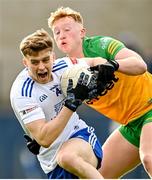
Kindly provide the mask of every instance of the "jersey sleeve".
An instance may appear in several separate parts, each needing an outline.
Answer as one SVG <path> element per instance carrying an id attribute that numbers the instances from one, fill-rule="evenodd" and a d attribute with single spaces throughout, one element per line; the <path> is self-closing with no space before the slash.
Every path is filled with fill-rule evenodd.
<path id="1" fill-rule="evenodd" d="M 68 62 L 68 58 L 66 57 L 62 57 L 64 58 L 60 58 L 56 59 L 53 65 L 52 72 L 56 74 L 58 77 L 60 79 L 63 73 L 69 66 L 67 60 Z"/>
<path id="2" fill-rule="evenodd" d="M 113 38 L 105 36 L 97 36 L 95 37 L 89 38 L 84 40 L 83 47 L 84 53 L 86 57 L 102 57 L 106 59 L 111 60 L 115 59 L 116 54 L 123 48 L 126 46 L 121 42 Z"/>
<path id="3" fill-rule="evenodd" d="M 27 98 L 23 97 L 21 98 L 17 98 L 13 99 L 11 103 L 12 105 L 12 107 L 16 115 L 19 120 L 20 121 L 24 124 L 25 124 L 35 121 L 35 120 L 44 119 L 45 117 L 44 113 L 42 109 L 33 99 L 34 98 Z"/>
<path id="4" fill-rule="evenodd" d="M 101 48 L 105 50 L 106 55 L 108 56 L 109 60 L 115 59 L 115 55 L 123 48 L 126 46 L 121 42 L 115 39 L 108 37 L 104 37 L 106 38 L 102 38 L 101 41 Z"/>

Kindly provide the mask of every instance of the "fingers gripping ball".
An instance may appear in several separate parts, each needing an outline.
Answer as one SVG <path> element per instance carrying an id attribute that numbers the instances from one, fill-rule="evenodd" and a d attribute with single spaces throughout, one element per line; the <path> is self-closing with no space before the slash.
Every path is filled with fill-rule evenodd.
<path id="1" fill-rule="evenodd" d="M 96 96 L 97 88 L 96 90 L 97 85 L 96 81 L 97 79 L 96 75 L 94 75 L 86 66 L 76 65 L 75 65 L 70 68 L 67 69 L 63 74 L 61 78 L 61 88 L 63 92 L 64 95 L 67 96 L 67 89 L 69 81 L 69 79 L 72 79 L 73 87 L 72 85 L 73 90 L 75 88 L 77 84 L 81 84 L 82 86 L 82 82 L 83 80 L 83 85 L 87 87 L 85 88 L 83 88 L 83 92 L 77 93 L 81 97 L 75 97 L 81 99 L 82 95 L 84 98 L 84 94 L 86 94 L 86 100 L 90 99 Z M 78 81 L 79 79 L 79 83 Z"/>
<path id="2" fill-rule="evenodd" d="M 107 91 L 112 89 L 114 85 L 114 83 L 118 81 L 118 79 L 119 78 L 115 77 L 115 71 L 117 67 L 117 70 L 119 66 L 115 67 L 112 63 L 107 62 L 107 63 L 99 65 L 92 67 L 90 67 L 90 70 L 94 72 L 92 73 L 98 73 L 97 84 L 98 94 L 101 96 L 105 95 L 107 92 Z"/>
<path id="3" fill-rule="evenodd" d="M 64 106 L 65 106 L 74 112 L 75 112 L 78 107 L 82 104 L 82 100 L 83 101 L 89 97 L 91 97 L 92 98 L 94 94 L 94 90 L 92 90 L 92 81 L 95 79 L 92 79 L 93 75 L 90 79 L 89 85 L 88 83 L 89 75 L 84 73 L 85 72 L 81 72 L 81 73 L 75 88 L 73 88 L 73 80 L 71 79 L 68 80 L 67 95 L 66 99 L 65 100 Z M 91 89 L 88 88 L 91 87 Z"/>

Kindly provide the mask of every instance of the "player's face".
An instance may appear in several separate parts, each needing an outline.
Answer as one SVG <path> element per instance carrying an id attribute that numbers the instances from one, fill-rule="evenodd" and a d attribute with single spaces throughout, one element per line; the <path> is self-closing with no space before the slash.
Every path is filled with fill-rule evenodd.
<path id="1" fill-rule="evenodd" d="M 55 41 L 59 49 L 63 52 L 69 55 L 69 56 L 73 56 L 77 55 L 77 57 L 80 56 L 79 53 L 82 52 L 82 42 L 83 38 L 85 35 L 85 30 L 82 25 L 74 21 L 74 19 L 70 17 L 66 17 L 59 19 L 54 22 L 53 27 L 53 33 Z"/>
<path id="2" fill-rule="evenodd" d="M 54 54 L 47 49 L 45 50 L 43 50 L 38 53 L 37 56 L 29 56 L 29 55 L 25 58 L 23 62 L 26 67 L 28 68 L 29 74 L 36 82 L 43 84 L 50 82 L 52 79 L 51 73 L 54 59 Z"/>

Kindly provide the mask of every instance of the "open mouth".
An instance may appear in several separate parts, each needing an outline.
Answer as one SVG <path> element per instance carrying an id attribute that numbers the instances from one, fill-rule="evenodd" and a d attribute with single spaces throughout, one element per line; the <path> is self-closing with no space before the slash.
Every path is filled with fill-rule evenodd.
<path id="1" fill-rule="evenodd" d="M 42 73 L 38 73 L 38 75 L 40 78 L 44 78 L 47 77 L 48 73 L 46 72 Z"/>

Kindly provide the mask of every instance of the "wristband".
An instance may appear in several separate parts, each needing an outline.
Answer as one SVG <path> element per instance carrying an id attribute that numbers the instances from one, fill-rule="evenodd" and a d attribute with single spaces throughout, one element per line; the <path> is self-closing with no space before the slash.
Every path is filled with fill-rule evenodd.
<path id="1" fill-rule="evenodd" d="M 108 62 L 114 66 L 115 71 L 117 71 L 119 67 L 119 63 L 117 61 L 113 60 L 108 60 Z"/>
<path id="2" fill-rule="evenodd" d="M 64 106 L 71 110 L 71 111 L 75 112 L 78 107 L 78 106 L 82 104 L 81 100 L 76 100 L 75 102 L 71 102 L 71 100 L 67 100 L 69 99 L 65 100 Z"/>

